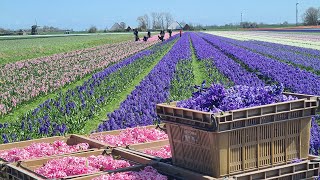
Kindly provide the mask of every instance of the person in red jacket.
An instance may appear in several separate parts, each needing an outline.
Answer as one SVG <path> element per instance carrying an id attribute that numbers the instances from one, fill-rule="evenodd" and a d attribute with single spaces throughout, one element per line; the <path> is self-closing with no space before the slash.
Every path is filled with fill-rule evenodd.
<path id="1" fill-rule="evenodd" d="M 180 29 L 180 38 L 182 35 L 182 29 Z"/>

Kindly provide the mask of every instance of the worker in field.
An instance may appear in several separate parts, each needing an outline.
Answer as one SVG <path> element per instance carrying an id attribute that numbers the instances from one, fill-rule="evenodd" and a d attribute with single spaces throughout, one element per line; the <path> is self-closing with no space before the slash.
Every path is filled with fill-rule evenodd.
<path id="1" fill-rule="evenodd" d="M 168 30 L 169 36 L 170 38 L 172 35 L 172 30 L 170 29 Z"/>
<path id="2" fill-rule="evenodd" d="M 146 36 L 144 36 L 143 41 L 147 41 L 148 39 L 148 37 Z"/>
<path id="3" fill-rule="evenodd" d="M 139 41 L 138 32 L 138 30 L 136 29 L 134 29 L 135 41 Z"/>
<path id="4" fill-rule="evenodd" d="M 147 33 L 149 39 L 151 36 L 151 34 L 150 29 Z"/>
<path id="5" fill-rule="evenodd" d="M 182 35 L 182 29 L 180 29 L 180 38 Z"/>
<path id="6" fill-rule="evenodd" d="M 160 37 L 158 34 L 158 39 L 162 41 L 164 41 L 164 34 L 163 36 L 164 33 L 161 29 L 160 33 Z"/>
<path id="7" fill-rule="evenodd" d="M 162 30 L 160 32 L 161 40 L 164 41 L 165 39 L 164 40 L 165 32 L 166 31 Z"/>

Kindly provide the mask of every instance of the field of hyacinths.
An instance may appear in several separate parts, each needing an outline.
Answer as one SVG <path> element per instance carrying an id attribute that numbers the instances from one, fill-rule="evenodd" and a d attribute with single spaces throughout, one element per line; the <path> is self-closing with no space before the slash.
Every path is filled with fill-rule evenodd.
<path id="1" fill-rule="evenodd" d="M 155 104 L 172 101 L 180 101 L 180 106 L 195 109 L 212 112 L 217 112 L 294 99 L 294 97 L 285 97 L 281 95 L 282 91 L 316 95 L 320 95 L 320 52 L 317 48 L 320 44 L 312 39 L 315 35 L 250 32 L 184 32 L 182 36 L 176 35 L 170 38 L 166 36 L 166 41 L 160 43 L 155 37 L 148 42 L 136 42 L 130 41 L 120 42 L 33 59 L 3 64 L 0 68 L 0 143 L 5 143 L 72 133 L 84 134 L 149 125 L 159 123 L 155 110 Z M 320 148 L 320 138 L 318 122 L 320 118 L 317 116 L 312 119 L 310 153 L 318 155 Z M 207 88 L 209 93 L 201 96 L 198 92 Z M 214 97 L 210 105 L 204 101 Z M 189 101 L 182 101 L 193 96 Z"/>

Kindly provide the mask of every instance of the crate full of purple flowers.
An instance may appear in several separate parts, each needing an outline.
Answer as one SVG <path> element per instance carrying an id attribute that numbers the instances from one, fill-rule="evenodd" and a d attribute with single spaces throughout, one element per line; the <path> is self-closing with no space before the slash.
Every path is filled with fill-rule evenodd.
<path id="1" fill-rule="evenodd" d="M 294 159 L 307 159 L 309 147 L 311 118 L 316 113 L 319 98 L 315 96 L 283 92 L 283 86 L 250 87 L 246 86 L 237 86 L 226 88 L 218 84 L 216 84 L 204 90 L 194 93 L 192 98 L 178 102 L 157 104 L 157 113 L 162 121 L 166 122 L 166 125 L 170 143 L 173 163 L 176 165 L 210 175 L 217 178 L 276 166 L 290 163 Z"/>

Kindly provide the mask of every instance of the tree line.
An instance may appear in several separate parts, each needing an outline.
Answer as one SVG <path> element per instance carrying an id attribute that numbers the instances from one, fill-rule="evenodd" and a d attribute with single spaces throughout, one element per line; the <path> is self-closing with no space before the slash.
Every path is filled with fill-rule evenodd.
<path id="1" fill-rule="evenodd" d="M 150 15 L 146 14 L 138 17 L 137 20 L 138 24 L 138 28 L 139 28 L 143 30 L 151 29 L 155 30 L 160 29 L 168 29 L 170 25 L 174 22 L 174 18 L 173 17 L 170 13 L 166 12 L 152 12 Z"/>

